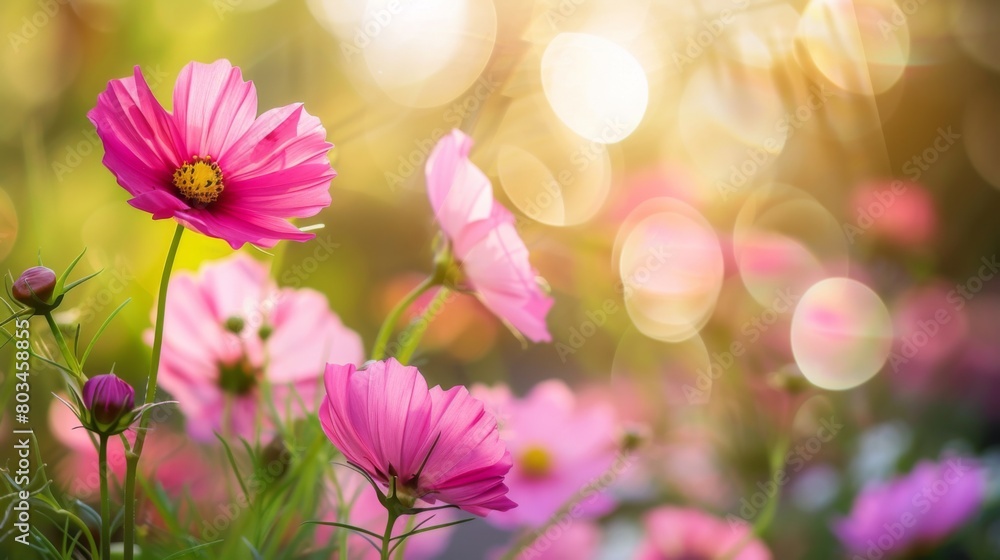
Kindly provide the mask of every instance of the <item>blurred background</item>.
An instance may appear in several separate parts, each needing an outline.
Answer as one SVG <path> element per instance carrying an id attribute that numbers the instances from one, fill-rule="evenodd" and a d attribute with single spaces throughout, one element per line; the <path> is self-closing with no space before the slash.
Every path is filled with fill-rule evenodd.
<path id="1" fill-rule="evenodd" d="M 283 285 L 314 287 L 326 294 L 334 311 L 370 345 L 388 309 L 431 270 L 435 227 L 424 189 L 423 166 L 434 142 L 454 127 L 463 129 L 477 142 L 470 158 L 491 177 L 497 197 L 519 217 L 518 228 L 556 301 L 548 322 L 553 344 L 524 346 L 472 298 L 454 298 L 432 322 L 416 362 L 431 381 L 443 385 L 506 382 L 519 394 L 547 378 L 564 378 L 580 397 L 614 400 L 624 421 L 644 426 L 643 466 L 619 489 L 621 508 L 604 523 L 602 558 L 625 558 L 641 530 L 635 521 L 644 509 L 664 502 L 698 507 L 725 519 L 769 476 L 769 457 L 780 437 L 806 442 L 825 418 L 844 425 L 792 474 L 765 540 L 776 558 L 847 558 L 831 529 L 863 487 L 949 453 L 972 455 L 996 467 L 1000 440 L 1000 233 L 1000 4 L 992 0 L 389 0 L 12 0 L 0 6 L 4 43 L 0 48 L 0 262 L 15 275 L 38 258 L 59 272 L 86 246 L 79 274 L 104 269 L 60 309 L 60 323 L 80 322 L 86 334 L 127 297 L 133 299 L 96 348 L 90 367 L 140 382 L 149 354 L 142 340 L 172 226 L 126 206 L 127 195 L 101 163 L 103 148 L 86 116 L 109 79 L 124 77 L 138 64 L 155 95 L 168 110 L 176 73 L 186 62 L 228 58 L 256 83 L 261 110 L 300 101 L 326 125 L 335 170 L 332 207 L 300 225 L 324 224 L 317 241 L 276 248 L 274 277 Z M 1000 558 L 1000 531 L 994 483 L 981 513 L 926 558 Z M 456 532 L 448 558 L 470 558 L 507 537 L 477 522 Z M 176 268 L 189 269 L 232 252 L 223 241 L 187 235 Z M 45 376 L 37 375 L 33 407 L 47 409 Z M 54 458 L 64 453 L 57 437 L 42 435 Z"/>

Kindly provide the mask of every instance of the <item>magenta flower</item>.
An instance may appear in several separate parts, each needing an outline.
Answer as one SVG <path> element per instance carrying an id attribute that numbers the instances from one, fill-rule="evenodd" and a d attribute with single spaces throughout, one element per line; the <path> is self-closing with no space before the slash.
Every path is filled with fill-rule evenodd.
<path id="1" fill-rule="evenodd" d="M 650 511 L 645 518 L 645 537 L 634 560 L 676 560 L 690 558 L 729 558 L 733 560 L 771 560 L 772 554 L 761 541 L 751 537 L 749 526 L 744 524 L 730 526 L 728 522 L 698 510 L 672 507 L 663 507 Z"/>
<path id="2" fill-rule="evenodd" d="M 527 250 L 514 225 L 514 215 L 494 200 L 491 181 L 467 158 L 473 141 L 462 132 L 455 130 L 440 140 L 428 158 L 426 175 L 429 198 L 439 225 L 450 243 L 453 258 L 457 260 L 468 286 L 494 314 L 535 342 L 552 340 L 544 322 L 553 302 L 538 285 L 536 272 L 529 263 Z"/>
<path id="3" fill-rule="evenodd" d="M 159 382 L 178 402 L 187 419 L 187 431 L 198 440 L 212 440 L 215 432 L 250 438 L 261 428 L 269 428 L 262 420 L 272 408 L 263 404 L 262 399 L 266 394 L 283 421 L 317 411 L 321 387 L 320 381 L 325 363 L 333 360 L 358 364 L 364 358 L 360 336 L 343 325 L 322 294 L 310 289 L 278 289 L 269 278 L 266 266 L 239 252 L 229 258 L 203 265 L 198 275 L 179 273 L 171 279 L 166 306 Z M 147 331 L 147 343 L 152 341 L 152 332 Z"/>
<path id="4" fill-rule="evenodd" d="M 11 288 L 12 297 L 19 302 L 31 308 L 44 310 L 48 308 L 57 283 L 56 274 L 49 268 L 42 266 L 36 266 L 27 269 L 15 280 Z"/>
<path id="5" fill-rule="evenodd" d="M 83 403 L 90 412 L 94 420 L 101 425 L 113 425 L 133 411 L 134 405 L 134 390 L 132 386 L 112 373 L 93 376 L 88 379 L 83 386 L 82 397 Z"/>
<path id="6" fill-rule="evenodd" d="M 371 362 L 361 371 L 353 365 L 327 365 L 325 380 L 327 395 L 318 414 L 325 433 L 347 459 L 388 490 L 394 476 L 396 495 L 403 504 L 412 506 L 418 498 L 430 503 L 439 501 L 456 506 L 474 515 L 485 516 L 492 510 L 505 511 L 517 506 L 508 497 L 504 478 L 511 466 L 511 457 L 499 435 L 494 417 L 486 411 L 482 402 L 472 397 L 464 387 L 458 386 L 446 391 L 437 386 L 429 389 L 424 378 L 416 368 L 404 366 L 391 357 L 388 361 Z"/>
<path id="7" fill-rule="evenodd" d="M 579 405 L 573 392 L 563 381 L 551 380 L 539 384 L 524 398 L 514 398 L 504 386 L 491 389 L 480 386 L 472 387 L 473 395 L 483 400 L 500 422 L 501 437 L 505 440 L 512 454 L 513 466 L 506 480 L 510 498 L 518 504 L 519 508 L 489 517 L 492 524 L 505 528 L 541 526 L 571 501 L 576 505 L 577 517 L 595 517 L 611 510 L 615 504 L 611 487 L 618 478 L 626 472 L 631 462 L 627 456 L 618 453 L 621 447 L 621 431 L 611 407 L 603 403 L 586 406 Z"/>
<path id="8" fill-rule="evenodd" d="M 281 239 L 304 241 L 313 238 L 290 224 L 286 219 L 312 216 L 330 204 L 329 183 L 335 175 L 326 156 L 331 147 L 319 119 L 307 114 L 300 103 L 274 109 L 257 116 L 257 97 L 253 82 L 244 82 L 240 70 L 223 59 L 210 64 L 192 62 L 181 70 L 173 92 L 173 114 L 166 111 L 155 98 L 136 65 L 133 76 L 111 81 L 88 115 L 105 147 L 104 165 L 116 176 L 118 183 L 132 195 L 129 205 L 152 214 L 154 219 L 171 218 L 193 230 L 212 237 L 223 239 L 236 249 L 247 243 L 271 248 Z"/>
<path id="9" fill-rule="evenodd" d="M 933 546 L 956 530 L 978 511 L 983 502 L 986 490 L 986 478 L 984 469 L 968 458 L 952 457 L 937 463 L 926 461 L 920 463 L 908 474 L 885 483 L 867 488 L 857 496 L 849 516 L 835 523 L 834 530 L 846 550 L 855 554 L 889 558 L 901 556 L 916 549 L 926 549 Z"/>

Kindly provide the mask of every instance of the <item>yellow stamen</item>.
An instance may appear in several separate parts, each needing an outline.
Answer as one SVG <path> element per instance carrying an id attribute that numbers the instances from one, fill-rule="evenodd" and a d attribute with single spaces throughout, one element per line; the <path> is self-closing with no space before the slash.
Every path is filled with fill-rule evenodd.
<path id="1" fill-rule="evenodd" d="M 553 462 L 551 454 L 545 449 L 535 446 L 529 448 L 520 455 L 520 465 L 525 474 L 530 477 L 543 477 L 549 475 L 553 467 Z"/>
<path id="2" fill-rule="evenodd" d="M 211 161 L 211 156 L 202 157 L 196 155 L 191 162 L 186 162 L 173 173 L 173 183 L 184 197 L 201 204 L 208 204 L 217 200 L 224 189 L 222 172 L 217 163 Z"/>

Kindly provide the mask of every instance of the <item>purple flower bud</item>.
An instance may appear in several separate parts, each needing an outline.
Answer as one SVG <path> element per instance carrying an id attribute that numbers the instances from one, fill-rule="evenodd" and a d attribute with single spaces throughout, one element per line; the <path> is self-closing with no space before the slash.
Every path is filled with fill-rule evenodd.
<path id="1" fill-rule="evenodd" d="M 83 388 L 83 402 L 98 423 L 104 425 L 112 425 L 116 423 L 134 408 L 134 391 L 133 387 L 112 373 L 95 376 L 87 380 Z"/>
<path id="2" fill-rule="evenodd" d="M 41 266 L 35 266 L 24 271 L 13 284 L 12 293 L 14 299 L 30 307 L 36 308 L 50 302 L 57 280 L 56 274 L 51 269 Z"/>

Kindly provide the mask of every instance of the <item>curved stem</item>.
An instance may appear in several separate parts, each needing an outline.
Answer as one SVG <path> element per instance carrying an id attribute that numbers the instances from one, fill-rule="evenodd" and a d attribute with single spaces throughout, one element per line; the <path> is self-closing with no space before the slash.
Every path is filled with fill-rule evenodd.
<path id="1" fill-rule="evenodd" d="M 401 336 L 402 342 L 402 346 L 396 355 L 396 359 L 403 365 L 407 364 L 418 347 L 423 335 L 433 320 L 433 315 L 440 312 L 434 309 L 439 309 L 439 305 L 443 305 L 444 301 L 451 292 L 447 287 L 441 287 L 416 322 L 410 325 Z"/>
<path id="2" fill-rule="evenodd" d="M 144 405 L 153 402 L 156 393 L 158 368 L 160 360 L 165 312 L 165 307 L 170 275 L 184 228 L 181 224 L 177 224 L 165 261 L 160 281 L 157 302 L 153 347 L 145 394 Z M 135 500 L 135 487 L 138 463 L 144 444 L 147 431 L 146 429 L 151 415 L 143 414 L 137 431 L 135 443 L 130 452 L 126 453 L 125 507 L 124 518 L 124 560 L 132 560 L 134 556 Z"/>
<path id="3" fill-rule="evenodd" d="M 43 314 L 53 335 L 63 357 L 70 369 L 82 383 L 86 381 L 86 377 L 83 375 L 81 367 L 74 353 L 70 348 L 63 335 L 60 328 L 54 320 L 50 312 L 47 312 Z"/>
<path id="4" fill-rule="evenodd" d="M 100 434 L 99 457 L 100 493 L 101 505 L 101 556 L 102 560 L 110 560 L 110 543 L 111 525 L 110 504 L 108 486 L 108 472 L 107 451 L 108 437 Z"/>
<path id="5" fill-rule="evenodd" d="M 421 295 L 439 282 L 438 278 L 434 276 L 430 276 L 417 286 L 394 307 L 382 324 L 373 347 L 371 359 L 376 360 L 381 360 L 385 358 L 387 346 L 396 324 L 406 309 L 416 301 Z"/>
<path id="6" fill-rule="evenodd" d="M 762 536 L 769 527 L 775 516 L 782 486 L 777 485 L 778 474 L 785 464 L 785 458 L 789 445 L 789 440 L 788 436 L 783 436 L 772 451 L 770 462 L 771 481 L 776 484 L 775 491 L 769 496 L 764 508 L 751 529 L 743 538 L 735 543 L 731 548 L 722 555 L 722 560 L 731 560 L 739 555 L 746 546 L 755 538 Z"/>

